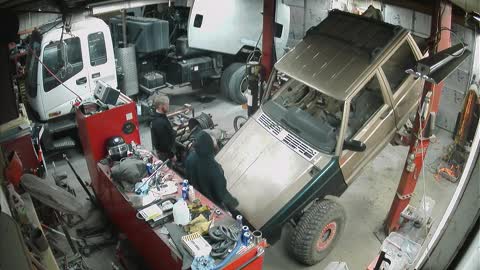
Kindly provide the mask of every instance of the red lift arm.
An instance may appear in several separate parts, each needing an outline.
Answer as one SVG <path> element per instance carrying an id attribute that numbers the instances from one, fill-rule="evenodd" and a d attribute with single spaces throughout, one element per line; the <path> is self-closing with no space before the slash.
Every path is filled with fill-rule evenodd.
<path id="1" fill-rule="evenodd" d="M 385 228 L 387 235 L 391 232 L 398 230 L 401 213 L 408 205 L 415 189 L 419 175 L 423 165 L 423 161 L 425 156 L 430 142 L 429 138 L 425 138 L 420 132 L 425 128 L 429 119 L 429 114 L 424 117 L 417 112 L 415 119 L 409 151 L 398 187 L 385 223 Z M 450 47 L 450 31 L 444 29 L 451 29 L 452 7 L 450 3 L 442 0 L 436 0 L 432 21 L 431 40 L 434 42 L 430 49 L 430 53 L 432 54 Z M 437 112 L 439 106 L 443 82 L 436 85 L 426 82 L 422 93 L 420 106 L 428 109 L 428 112 Z"/>

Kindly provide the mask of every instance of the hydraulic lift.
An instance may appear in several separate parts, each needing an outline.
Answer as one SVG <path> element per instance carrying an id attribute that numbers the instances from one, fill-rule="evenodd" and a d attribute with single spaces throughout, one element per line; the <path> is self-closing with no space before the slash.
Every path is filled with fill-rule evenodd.
<path id="1" fill-rule="evenodd" d="M 416 114 L 411 136 L 409 143 L 409 151 L 399 184 L 388 215 L 385 222 L 385 231 L 387 235 L 399 229 L 401 213 L 407 207 L 414 192 L 424 161 L 430 141 L 434 124 L 435 115 L 438 111 L 443 85 L 443 79 L 451 73 L 466 57 L 470 52 L 463 47 L 458 55 L 450 52 L 458 46 L 450 47 L 451 43 L 451 38 L 452 6 L 450 2 L 440 0 L 436 0 L 435 7 L 432 19 L 431 42 L 429 51 L 430 55 L 427 59 L 422 59 L 419 63 L 427 63 L 428 69 L 440 76 L 431 76 L 438 77 L 433 79 L 424 74 L 420 75 L 421 79 L 426 79 L 425 85 L 421 98 L 419 108 Z M 417 63 L 417 77 L 419 66 Z"/>

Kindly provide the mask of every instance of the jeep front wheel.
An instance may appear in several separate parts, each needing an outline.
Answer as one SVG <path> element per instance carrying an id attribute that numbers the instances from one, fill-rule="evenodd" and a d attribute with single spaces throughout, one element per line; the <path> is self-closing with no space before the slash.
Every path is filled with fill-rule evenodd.
<path id="1" fill-rule="evenodd" d="M 314 202 L 304 213 L 290 235 L 289 247 L 291 255 L 298 261 L 307 265 L 313 265 L 321 261 L 329 254 L 336 244 L 345 226 L 346 217 L 343 207 L 338 203 L 331 200 L 321 200 L 323 201 Z"/>

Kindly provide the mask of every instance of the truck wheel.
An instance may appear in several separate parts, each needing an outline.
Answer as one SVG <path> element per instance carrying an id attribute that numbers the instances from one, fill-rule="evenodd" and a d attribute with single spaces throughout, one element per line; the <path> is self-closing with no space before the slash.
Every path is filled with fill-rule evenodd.
<path id="1" fill-rule="evenodd" d="M 248 81 L 246 75 L 246 65 L 244 64 L 240 64 L 242 65 L 237 67 L 237 68 L 232 74 L 230 78 L 228 86 L 229 90 L 229 95 L 232 100 L 233 101 L 238 104 L 245 104 L 247 101 L 245 94 L 245 92 L 248 87 Z"/>
<path id="2" fill-rule="evenodd" d="M 306 265 L 313 265 L 321 261 L 327 256 L 337 243 L 344 228 L 346 219 L 343 207 L 339 204 L 331 200 L 323 200 L 314 203 L 308 208 L 294 228 L 290 236 L 289 246 L 290 252 L 297 261 Z"/>
<path id="3" fill-rule="evenodd" d="M 243 63 L 233 63 L 227 67 L 223 72 L 221 76 L 220 82 L 220 86 L 221 92 L 225 97 L 231 100 L 232 99 L 229 95 L 229 89 L 228 87 L 229 83 L 232 73 L 239 68 L 242 64 Z"/>

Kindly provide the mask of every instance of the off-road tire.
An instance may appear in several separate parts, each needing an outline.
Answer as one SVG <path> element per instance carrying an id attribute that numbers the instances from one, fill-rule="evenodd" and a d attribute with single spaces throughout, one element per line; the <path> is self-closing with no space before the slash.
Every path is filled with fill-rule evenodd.
<path id="1" fill-rule="evenodd" d="M 289 242 L 289 251 L 294 258 L 301 263 L 307 265 L 314 265 L 324 259 L 331 251 L 337 243 L 344 229 L 346 221 L 346 216 L 343 207 L 338 203 L 331 200 L 322 200 L 312 204 L 305 212 L 291 232 Z"/>
<path id="2" fill-rule="evenodd" d="M 229 82 L 231 78 L 233 72 L 237 70 L 237 69 L 244 64 L 241 63 L 233 63 L 227 67 L 223 72 L 221 76 L 220 83 L 220 87 L 222 95 L 228 99 L 231 100 L 233 99 L 229 96 Z"/>

